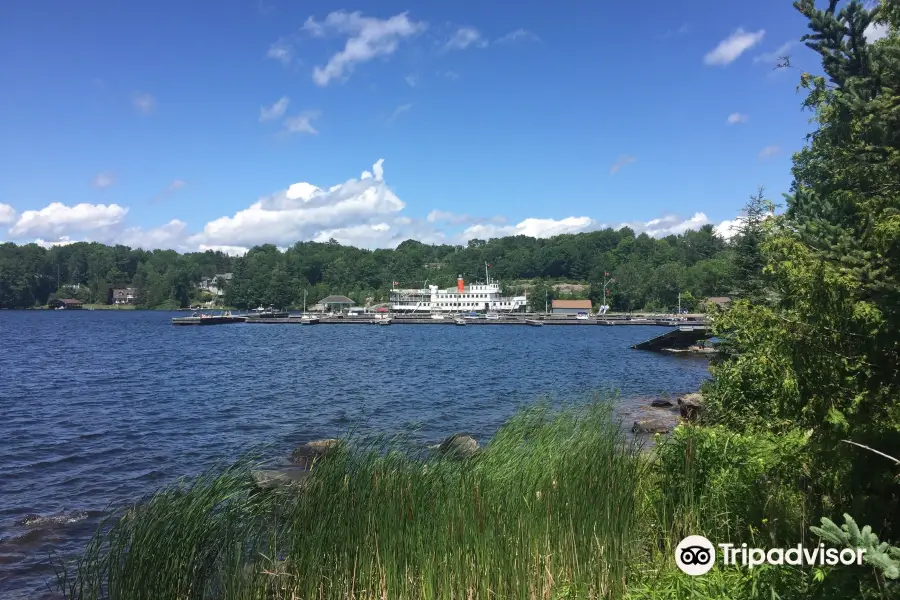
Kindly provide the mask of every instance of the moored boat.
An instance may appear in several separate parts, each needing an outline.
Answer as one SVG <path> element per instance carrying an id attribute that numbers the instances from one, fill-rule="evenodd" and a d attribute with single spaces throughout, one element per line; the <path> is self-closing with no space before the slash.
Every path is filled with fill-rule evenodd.
<path id="1" fill-rule="evenodd" d="M 543 326 L 544 322 L 536 319 L 525 319 L 525 324 L 531 326 Z"/>
<path id="2" fill-rule="evenodd" d="M 455 325 L 460 326 L 465 326 L 467 321 L 463 318 L 458 317 L 454 319 L 454 321 Z"/>

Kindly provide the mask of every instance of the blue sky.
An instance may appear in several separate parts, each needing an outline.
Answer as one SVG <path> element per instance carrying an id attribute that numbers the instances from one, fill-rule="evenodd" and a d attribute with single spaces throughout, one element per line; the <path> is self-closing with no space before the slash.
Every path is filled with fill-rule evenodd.
<path id="1" fill-rule="evenodd" d="M 773 72 L 773 53 L 804 34 L 806 23 L 787 0 L 660 2 L 477 2 L 433 3 L 255 0 L 125 2 L 106 0 L 83 3 L 37 1 L 4 4 L 0 11 L 0 129 L 0 240 L 49 242 L 87 240 L 184 250 L 218 247 L 234 251 L 268 241 L 284 247 L 300 239 L 329 239 L 369 247 L 394 245 L 409 237 L 429 242 L 463 242 L 469 238 L 512 234 L 547 235 L 627 224 L 657 236 L 707 222 L 717 224 L 734 218 L 750 193 L 762 184 L 774 200 L 790 187 L 790 154 L 802 147 L 809 124 L 796 88 L 799 72 Z M 795 43 L 789 50 L 797 67 L 818 70 L 813 53 Z"/>

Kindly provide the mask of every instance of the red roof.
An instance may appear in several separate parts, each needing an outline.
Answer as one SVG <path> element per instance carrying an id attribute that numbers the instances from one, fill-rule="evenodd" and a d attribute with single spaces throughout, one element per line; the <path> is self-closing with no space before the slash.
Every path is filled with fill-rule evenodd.
<path id="1" fill-rule="evenodd" d="M 557 308 L 564 309 L 580 309 L 590 311 L 592 307 L 590 300 L 552 300 L 552 308 L 557 309 Z"/>

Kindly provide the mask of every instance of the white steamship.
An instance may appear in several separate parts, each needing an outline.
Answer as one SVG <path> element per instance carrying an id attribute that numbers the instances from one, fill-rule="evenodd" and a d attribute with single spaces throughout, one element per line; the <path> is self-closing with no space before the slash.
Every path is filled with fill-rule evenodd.
<path id="1" fill-rule="evenodd" d="M 485 264 L 486 283 L 465 284 L 461 275 L 458 279 L 456 288 L 440 289 L 434 285 L 418 289 L 399 289 L 396 281 L 390 293 L 390 311 L 397 313 L 445 314 L 471 312 L 512 312 L 524 310 L 526 306 L 526 296 L 502 297 L 499 283 L 491 281 L 487 263 Z"/>

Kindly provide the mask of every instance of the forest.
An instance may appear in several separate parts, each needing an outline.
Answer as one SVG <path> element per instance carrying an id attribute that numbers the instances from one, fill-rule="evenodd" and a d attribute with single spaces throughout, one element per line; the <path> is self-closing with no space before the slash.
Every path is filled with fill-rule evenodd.
<path id="1" fill-rule="evenodd" d="M 212 251 L 180 254 L 171 250 L 145 250 L 83 242 L 47 248 L 34 244 L 0 243 L 0 308 L 26 308 L 40 306 L 57 297 L 73 297 L 88 303 L 105 303 L 109 288 L 136 287 L 139 308 L 180 308 L 207 299 L 198 288 L 201 278 L 231 271 L 233 279 L 225 290 L 225 304 L 244 309 L 262 304 L 283 307 L 302 307 L 305 289 L 310 303 L 330 294 L 344 294 L 358 302 L 386 300 L 392 282 L 397 281 L 403 287 L 419 287 L 428 284 L 451 287 L 459 274 L 467 281 L 484 280 L 486 263 L 491 265 L 490 276 L 502 284 L 506 294 L 528 290 L 528 294 L 547 298 L 564 297 L 551 286 L 555 282 L 586 283 L 583 295 L 600 304 L 604 272 L 616 280 L 609 287 L 610 304 L 614 310 L 666 310 L 677 306 L 679 292 L 687 309 L 706 297 L 729 295 L 735 280 L 734 248 L 740 237 L 728 242 L 707 226 L 658 239 L 626 227 L 540 239 L 524 236 L 469 241 L 467 245 L 428 245 L 409 239 L 394 249 L 365 250 L 336 243 L 299 242 L 283 251 L 272 245 L 255 246 L 243 258 Z"/>

